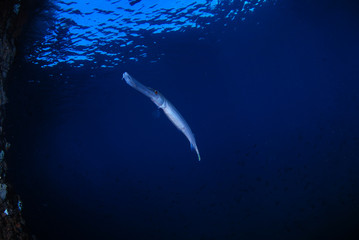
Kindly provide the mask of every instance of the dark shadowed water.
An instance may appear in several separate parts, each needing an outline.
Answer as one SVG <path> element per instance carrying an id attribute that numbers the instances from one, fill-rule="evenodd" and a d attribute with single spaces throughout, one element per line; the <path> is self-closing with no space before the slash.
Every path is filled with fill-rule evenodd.
<path id="1" fill-rule="evenodd" d="M 9 80 L 6 130 L 11 146 L 8 176 L 23 200 L 23 211 L 29 227 L 37 239 L 232 239 L 359 239 L 359 59 L 359 7 L 351 1 L 259 1 L 132 1 L 90 1 L 56 1 L 35 21 L 27 36 Z M 121 78 L 125 70 L 144 84 L 159 90 L 174 104 L 187 121 L 195 135 L 202 159 L 200 163 L 184 135 L 176 129 L 163 113 L 156 117 L 158 109 L 150 100 L 127 85 Z"/>

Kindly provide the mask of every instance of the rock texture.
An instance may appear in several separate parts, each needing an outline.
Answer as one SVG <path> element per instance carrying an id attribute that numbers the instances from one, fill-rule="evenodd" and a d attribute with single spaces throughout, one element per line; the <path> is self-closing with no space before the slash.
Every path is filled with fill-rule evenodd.
<path id="1" fill-rule="evenodd" d="M 22 10 L 22 4 L 21 0 L 0 0 L 0 240 L 25 239 L 30 239 L 30 237 L 26 230 L 21 210 L 22 206 L 19 196 L 15 194 L 11 186 L 8 182 L 6 176 L 7 169 L 6 160 L 7 162 L 6 154 L 10 144 L 6 141 L 6 137 L 3 132 L 4 115 L 6 100 L 6 95 L 4 89 L 4 83 L 11 65 L 15 57 L 16 49 L 15 43 L 21 31 L 22 26 L 25 21 L 24 13 Z"/>

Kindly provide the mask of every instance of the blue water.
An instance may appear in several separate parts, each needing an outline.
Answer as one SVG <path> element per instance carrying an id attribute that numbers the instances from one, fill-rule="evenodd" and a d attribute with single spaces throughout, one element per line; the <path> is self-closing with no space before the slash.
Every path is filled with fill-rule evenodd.
<path id="1" fill-rule="evenodd" d="M 358 6 L 351 1 L 279 1 L 186 1 L 176 2 L 143 0 L 131 6 L 128 1 L 104 1 L 100 6 L 94 1 L 72 3 L 59 0 L 34 21 L 24 40 L 8 83 L 7 138 L 11 145 L 8 177 L 23 200 L 23 212 L 30 230 L 39 239 L 300 239 L 359 239 L 359 193 L 359 59 L 359 27 Z M 156 118 L 157 108 L 151 101 L 127 85 L 121 78 L 125 70 L 146 86 L 158 89 L 171 101 L 186 119 L 195 135 L 202 159 L 198 161 L 187 140 L 162 113 Z"/>

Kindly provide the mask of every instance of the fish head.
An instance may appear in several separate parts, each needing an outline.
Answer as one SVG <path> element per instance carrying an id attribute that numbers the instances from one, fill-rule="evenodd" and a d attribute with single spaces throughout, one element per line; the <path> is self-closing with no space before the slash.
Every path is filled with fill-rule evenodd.
<path id="1" fill-rule="evenodd" d="M 159 108 L 163 108 L 165 105 L 165 99 L 161 93 L 157 90 L 151 88 L 147 88 L 150 90 L 154 93 L 151 97 L 151 99 Z"/>

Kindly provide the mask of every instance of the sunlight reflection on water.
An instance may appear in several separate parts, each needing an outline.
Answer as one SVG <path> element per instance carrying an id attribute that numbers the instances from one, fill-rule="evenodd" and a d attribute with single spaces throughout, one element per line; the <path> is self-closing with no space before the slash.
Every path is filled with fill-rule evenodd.
<path id="1" fill-rule="evenodd" d="M 74 67 L 81 67 L 88 62 L 93 62 L 96 66 L 107 67 L 114 67 L 121 63 L 146 59 L 150 62 L 157 62 L 161 57 L 161 53 L 151 54 L 150 48 L 158 48 L 152 38 L 157 35 L 177 31 L 182 32 L 192 28 L 202 31 L 211 24 L 221 22 L 226 26 L 226 22 L 241 21 L 245 20 L 245 16 L 252 13 L 257 8 L 270 2 L 275 4 L 275 0 L 229 0 L 225 1 L 215 0 L 196 0 L 176 1 L 160 0 L 154 1 L 141 1 L 131 6 L 129 1 L 118 0 L 96 1 L 82 0 L 78 1 L 64 0 L 53 0 L 51 8 L 46 11 L 48 16 L 37 19 L 37 26 L 41 26 L 41 37 L 28 46 L 27 60 L 35 64 L 39 64 L 43 67 L 51 67 L 61 63 L 67 63 Z M 201 36 L 200 40 L 205 39 Z M 102 59 L 100 64 L 99 59 Z"/>

